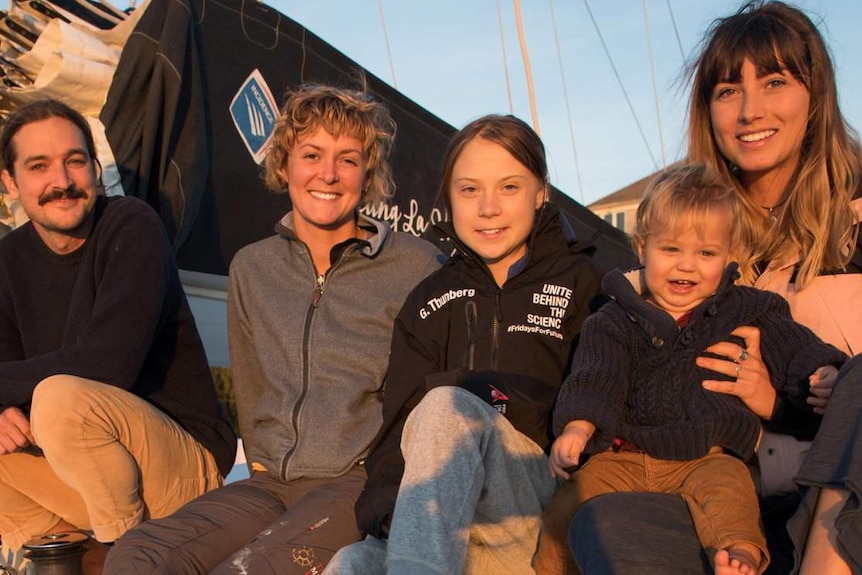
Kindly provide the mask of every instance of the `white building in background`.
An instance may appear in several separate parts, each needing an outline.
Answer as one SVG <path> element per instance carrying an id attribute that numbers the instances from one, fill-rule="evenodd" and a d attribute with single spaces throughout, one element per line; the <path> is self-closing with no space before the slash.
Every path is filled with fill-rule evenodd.
<path id="1" fill-rule="evenodd" d="M 655 174 L 651 174 L 587 206 L 589 210 L 615 227 L 630 235 L 633 231 L 636 219 L 636 211 L 646 187 Z"/>

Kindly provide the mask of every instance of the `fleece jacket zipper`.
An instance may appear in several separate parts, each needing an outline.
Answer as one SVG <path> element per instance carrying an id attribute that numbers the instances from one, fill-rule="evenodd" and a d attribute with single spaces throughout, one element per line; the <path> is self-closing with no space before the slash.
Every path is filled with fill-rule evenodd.
<path id="1" fill-rule="evenodd" d="M 309 348 L 310 333 L 314 314 L 319 305 L 324 292 L 327 279 L 342 262 L 348 250 L 343 250 L 338 260 L 323 274 L 318 274 L 312 263 L 316 279 L 316 286 L 312 293 L 311 301 L 307 311 L 303 332 L 302 345 L 302 384 L 299 396 L 292 409 L 291 420 L 295 435 L 294 445 L 284 456 L 281 472 L 282 479 L 287 480 L 290 459 L 297 449 L 299 440 L 299 430 L 298 426 L 301 409 L 310 385 Z"/>

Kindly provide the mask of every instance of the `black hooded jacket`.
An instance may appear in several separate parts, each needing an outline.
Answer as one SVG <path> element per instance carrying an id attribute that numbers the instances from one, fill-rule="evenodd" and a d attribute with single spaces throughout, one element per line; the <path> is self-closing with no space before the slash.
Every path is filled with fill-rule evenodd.
<path id="1" fill-rule="evenodd" d="M 501 289 L 484 262 L 457 239 L 449 223 L 438 225 L 437 232 L 452 239 L 457 251 L 443 267 L 420 283 L 408 297 L 395 322 L 387 384 L 383 405 L 383 423 L 367 461 L 368 482 L 355 507 L 360 530 L 381 537 L 381 523 L 393 510 L 404 467 L 399 443 L 406 418 L 430 388 L 446 385 L 465 387 L 492 405 L 521 432 L 545 448 L 550 444 L 550 416 L 558 390 L 567 373 L 581 326 L 589 311 L 589 301 L 599 292 L 601 276 L 591 262 L 593 247 L 577 240 L 566 219 L 552 203 L 539 210 L 527 256 Z"/>

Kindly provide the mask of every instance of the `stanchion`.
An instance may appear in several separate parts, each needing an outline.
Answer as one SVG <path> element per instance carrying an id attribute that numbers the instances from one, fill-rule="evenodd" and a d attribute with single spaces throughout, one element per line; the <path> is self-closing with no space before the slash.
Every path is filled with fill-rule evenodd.
<path id="1" fill-rule="evenodd" d="M 82 575 L 81 558 L 84 552 L 84 544 L 88 539 L 87 535 L 79 532 L 65 532 L 45 535 L 31 539 L 23 546 L 26 551 L 24 556 L 31 561 L 32 575 Z"/>

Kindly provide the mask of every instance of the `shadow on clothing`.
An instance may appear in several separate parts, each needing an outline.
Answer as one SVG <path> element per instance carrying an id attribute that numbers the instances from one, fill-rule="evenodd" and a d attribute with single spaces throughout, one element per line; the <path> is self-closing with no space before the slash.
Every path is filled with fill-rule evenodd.
<path id="1" fill-rule="evenodd" d="M 542 510 L 552 496 L 557 483 L 551 477 L 546 455 L 536 443 L 519 432 L 492 407 L 468 391 L 455 387 L 438 387 L 429 391 L 406 421 L 401 444 L 406 463 L 388 544 L 388 565 L 390 572 L 421 573 L 463 572 L 488 574 L 529 572 L 538 537 Z"/>

